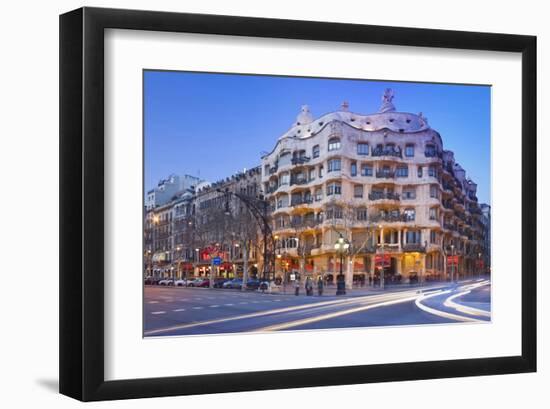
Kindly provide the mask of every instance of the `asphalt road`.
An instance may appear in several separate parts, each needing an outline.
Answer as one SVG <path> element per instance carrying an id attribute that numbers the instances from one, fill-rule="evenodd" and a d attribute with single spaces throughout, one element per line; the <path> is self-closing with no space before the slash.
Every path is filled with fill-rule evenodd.
<path id="1" fill-rule="evenodd" d="M 378 290 L 354 291 L 346 296 L 297 296 L 286 294 L 267 294 L 229 290 L 151 286 L 145 286 L 144 311 L 144 336 L 193 335 L 259 331 L 303 330 L 360 327 L 439 324 L 459 322 L 490 322 L 490 281 L 472 281 L 456 284 L 439 284 L 415 288 L 401 288 L 382 291 Z"/>

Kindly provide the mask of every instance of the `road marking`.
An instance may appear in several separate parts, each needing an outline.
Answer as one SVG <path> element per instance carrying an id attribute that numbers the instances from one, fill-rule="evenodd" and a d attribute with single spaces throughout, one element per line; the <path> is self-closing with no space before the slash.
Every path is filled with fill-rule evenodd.
<path id="1" fill-rule="evenodd" d="M 235 304 L 229 303 L 227 304 L 223 304 L 226 306 L 232 306 Z"/>
<path id="2" fill-rule="evenodd" d="M 220 323 L 259 317 L 314 308 L 333 305 L 335 306 L 342 305 L 374 301 L 395 298 L 395 296 L 404 296 L 408 294 L 414 295 L 415 298 L 419 296 L 414 290 L 400 292 L 396 294 L 381 294 L 361 296 L 357 297 L 325 301 L 307 304 L 303 305 L 291 306 L 251 313 L 229 317 L 196 322 L 187 324 L 183 324 L 146 331 L 143 335 L 151 336 L 167 332 Z"/>
<path id="3" fill-rule="evenodd" d="M 156 315 L 164 314 L 167 312 L 163 311 L 153 311 L 155 312 L 151 312 L 151 314 Z"/>
<path id="4" fill-rule="evenodd" d="M 468 306 L 456 303 L 452 300 L 470 293 L 472 289 L 486 285 L 488 283 L 484 282 L 479 284 L 471 286 L 471 289 L 461 292 L 450 297 L 445 300 L 444 304 L 445 306 L 470 315 L 479 316 L 491 317 L 491 312 Z"/>
<path id="5" fill-rule="evenodd" d="M 239 302 L 239 304 L 246 305 L 244 304 L 248 304 L 248 302 Z"/>
<path id="6" fill-rule="evenodd" d="M 160 302 L 158 301 L 150 301 L 147 303 L 152 304 L 157 304 Z"/>
<path id="7" fill-rule="evenodd" d="M 220 306 L 218 305 L 211 305 L 208 307 L 212 308 L 216 308 Z"/>
<path id="8" fill-rule="evenodd" d="M 182 308 L 177 309 L 171 310 L 174 312 L 182 312 L 186 310 Z"/>
<path id="9" fill-rule="evenodd" d="M 422 310 L 431 314 L 434 315 L 458 321 L 467 322 L 485 322 L 482 320 L 476 319 L 446 312 L 429 307 L 421 303 L 424 300 L 436 296 L 447 294 L 451 292 L 451 290 L 446 290 L 438 293 L 434 293 L 422 296 L 418 298 L 415 302 L 416 306 Z"/>
<path id="10" fill-rule="evenodd" d="M 195 306 L 197 307 L 191 307 L 194 309 L 198 309 L 196 310 L 200 309 L 203 309 L 203 307 Z"/>
<path id="11" fill-rule="evenodd" d="M 396 304 L 414 300 L 418 298 L 418 295 L 408 297 L 395 299 L 397 300 L 386 301 L 374 304 L 344 310 L 309 318 L 302 319 L 285 323 L 277 324 L 261 328 L 253 332 L 257 332 L 276 331 L 304 325 L 338 317 L 364 311 L 378 307 Z"/>

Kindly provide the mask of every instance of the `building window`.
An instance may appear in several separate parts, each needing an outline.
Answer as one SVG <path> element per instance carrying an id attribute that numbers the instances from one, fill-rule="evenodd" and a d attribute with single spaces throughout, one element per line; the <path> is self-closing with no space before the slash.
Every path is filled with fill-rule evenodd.
<path id="1" fill-rule="evenodd" d="M 410 208 L 403 210 L 403 213 L 405 221 L 414 221 L 415 219 L 415 209 L 411 208 Z"/>
<path id="2" fill-rule="evenodd" d="M 309 169 L 308 174 L 308 180 L 311 181 L 315 179 L 315 170 L 316 169 L 313 168 Z"/>
<path id="3" fill-rule="evenodd" d="M 357 164 L 356 162 L 352 162 L 351 164 L 350 171 L 350 175 L 352 176 L 356 176 L 357 174 Z"/>
<path id="4" fill-rule="evenodd" d="M 435 146 L 430 144 L 431 145 L 426 145 L 425 152 L 425 156 L 428 157 L 435 157 L 436 155 L 436 151 Z"/>
<path id="5" fill-rule="evenodd" d="M 373 169 L 372 165 L 367 164 L 363 164 L 361 168 L 361 175 L 364 176 L 372 176 L 373 174 Z"/>
<path id="6" fill-rule="evenodd" d="M 360 221 L 366 221 L 367 219 L 367 209 L 365 208 L 361 208 L 357 209 L 357 220 Z"/>
<path id="7" fill-rule="evenodd" d="M 363 196 L 363 185 L 355 185 L 354 188 L 354 197 L 357 198 L 362 198 Z"/>
<path id="8" fill-rule="evenodd" d="M 320 153 L 320 149 L 319 145 L 315 145 L 312 149 L 312 157 L 315 158 L 319 157 Z"/>
<path id="9" fill-rule="evenodd" d="M 318 175 L 319 173 L 319 178 L 322 178 L 323 176 L 323 171 L 324 169 L 322 165 L 320 167 L 319 165 Z"/>
<path id="10" fill-rule="evenodd" d="M 336 182 L 328 184 L 327 187 L 327 196 L 334 195 L 340 195 L 341 193 L 341 184 L 337 182 Z"/>
<path id="11" fill-rule="evenodd" d="M 418 166 L 417 172 L 418 178 L 422 178 L 423 177 L 423 173 L 422 166 Z"/>
<path id="12" fill-rule="evenodd" d="M 421 235 L 420 231 L 407 231 L 406 236 L 407 245 L 408 244 L 420 244 L 421 240 Z"/>
<path id="13" fill-rule="evenodd" d="M 288 185 L 290 181 L 290 175 L 289 173 L 286 173 L 282 174 L 279 181 L 279 185 Z"/>
<path id="14" fill-rule="evenodd" d="M 341 143 L 339 138 L 330 138 L 328 142 L 328 151 L 330 151 L 339 150 L 341 146 Z"/>
<path id="15" fill-rule="evenodd" d="M 369 153 L 369 147 L 368 143 L 358 143 L 357 146 L 357 154 L 360 155 L 368 155 Z"/>
<path id="16" fill-rule="evenodd" d="M 430 197 L 433 198 L 438 198 L 439 194 L 438 196 L 439 191 L 438 187 L 435 185 L 431 185 L 430 188 Z"/>
<path id="17" fill-rule="evenodd" d="M 430 233 L 430 243 L 435 244 L 437 241 L 437 234 L 435 230 L 431 230 Z"/>
<path id="18" fill-rule="evenodd" d="M 405 147 L 405 156 L 408 157 L 414 157 L 414 145 L 410 144 L 407 144 Z"/>
<path id="19" fill-rule="evenodd" d="M 437 177 L 437 170 L 435 166 L 431 165 L 430 165 L 428 169 L 428 175 L 431 177 Z"/>
<path id="20" fill-rule="evenodd" d="M 433 207 L 429 209 L 429 219 L 432 220 L 437 220 L 438 218 L 438 209 L 435 207 Z"/>
<path id="21" fill-rule="evenodd" d="M 318 188 L 320 189 L 316 189 L 315 194 L 315 200 L 318 201 L 322 200 L 323 192 L 322 194 L 322 189 Z"/>
<path id="22" fill-rule="evenodd" d="M 407 187 L 402 189 L 402 198 L 405 200 L 411 200 L 416 198 L 416 188 L 414 187 Z"/>
<path id="23" fill-rule="evenodd" d="M 341 159 L 339 158 L 336 158 L 328 160 L 327 165 L 327 172 L 338 171 L 342 170 L 341 169 Z"/>
<path id="24" fill-rule="evenodd" d="M 408 177 L 408 167 L 406 166 L 398 166 L 396 169 L 396 177 Z"/>

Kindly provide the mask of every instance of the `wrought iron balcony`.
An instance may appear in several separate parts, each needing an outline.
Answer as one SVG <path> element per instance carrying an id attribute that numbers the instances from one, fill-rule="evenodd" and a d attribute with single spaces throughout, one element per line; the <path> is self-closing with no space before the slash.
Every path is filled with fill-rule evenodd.
<path id="1" fill-rule="evenodd" d="M 442 153 L 436 150 L 425 150 L 424 155 L 425 153 L 425 157 L 430 158 L 434 157 L 438 157 L 438 158 L 442 159 Z"/>
<path id="2" fill-rule="evenodd" d="M 299 198 L 295 199 L 292 199 L 291 202 L 291 206 L 296 206 L 305 204 L 309 204 L 313 203 L 313 199 L 311 198 Z"/>
<path id="3" fill-rule="evenodd" d="M 397 149 L 389 147 L 385 147 L 383 148 L 377 147 L 372 150 L 372 156 L 374 157 L 389 156 L 402 158 L 402 151 L 399 149 Z"/>
<path id="4" fill-rule="evenodd" d="M 388 192 L 389 193 L 379 192 L 373 192 L 368 195 L 369 200 L 373 201 L 378 200 L 396 200 L 396 201 L 400 200 L 400 198 L 399 194 Z"/>
<path id="5" fill-rule="evenodd" d="M 376 214 L 375 215 L 371 215 L 370 220 L 373 222 L 378 222 L 382 221 L 389 222 L 395 222 L 406 221 L 403 214 Z"/>
<path id="6" fill-rule="evenodd" d="M 309 182 L 308 179 L 302 177 L 300 178 L 291 178 L 290 185 L 303 185 L 308 183 Z"/>
<path id="7" fill-rule="evenodd" d="M 418 252 L 425 253 L 426 251 L 426 246 L 422 244 L 418 243 L 407 243 L 402 246 L 402 251 L 405 252 Z"/>
<path id="8" fill-rule="evenodd" d="M 394 178 L 395 176 L 395 172 L 391 171 L 388 171 L 380 170 L 376 172 L 376 177 L 379 178 Z"/>
<path id="9" fill-rule="evenodd" d="M 277 172 L 278 170 L 278 166 L 272 166 L 274 167 L 270 167 L 269 170 L 269 174 L 271 175 Z"/>
<path id="10" fill-rule="evenodd" d="M 310 161 L 310 157 L 304 156 L 301 156 L 297 157 L 293 157 L 291 161 L 292 165 L 304 164 Z"/>

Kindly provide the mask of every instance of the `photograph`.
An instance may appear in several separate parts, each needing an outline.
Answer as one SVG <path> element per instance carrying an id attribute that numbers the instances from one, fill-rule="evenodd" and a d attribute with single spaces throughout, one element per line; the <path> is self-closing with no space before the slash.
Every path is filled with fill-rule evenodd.
<path id="1" fill-rule="evenodd" d="M 143 73 L 143 337 L 154 337 L 309 330 L 336 330 L 371 327 L 446 324 L 491 324 L 491 85 L 428 83 L 388 80 L 321 78 L 145 69 Z"/>

